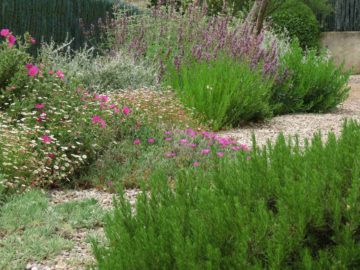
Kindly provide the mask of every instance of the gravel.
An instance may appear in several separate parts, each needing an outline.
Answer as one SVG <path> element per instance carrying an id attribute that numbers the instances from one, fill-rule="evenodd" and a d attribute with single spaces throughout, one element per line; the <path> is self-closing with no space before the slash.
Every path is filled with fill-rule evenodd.
<path id="1" fill-rule="evenodd" d="M 273 142 L 275 141 L 279 133 L 283 133 L 286 137 L 298 135 L 301 142 L 312 137 L 314 133 L 321 132 L 326 139 L 328 132 L 333 132 L 337 135 L 339 135 L 341 131 L 343 123 L 345 119 L 354 119 L 360 121 L 360 76 L 352 76 L 350 82 L 352 89 L 351 93 L 348 99 L 336 109 L 330 113 L 322 114 L 294 114 L 278 116 L 264 123 L 257 123 L 220 133 L 223 136 L 230 136 L 237 140 L 240 143 L 252 145 L 252 134 L 255 134 L 257 145 L 263 145 L 269 140 Z"/>
<path id="2" fill-rule="evenodd" d="M 251 145 L 251 139 L 253 132 L 259 145 L 265 144 L 269 140 L 274 141 L 279 133 L 281 132 L 288 136 L 294 136 L 297 134 L 301 140 L 312 137 L 315 132 L 321 131 L 322 134 L 326 134 L 331 131 L 338 135 L 340 134 L 343 122 L 346 118 L 360 120 L 360 76 L 352 76 L 350 82 L 352 90 L 349 98 L 334 111 L 326 114 L 294 114 L 275 117 L 269 122 L 253 124 L 240 128 L 221 133 L 222 136 L 230 136 L 242 143 Z M 26 268 L 28 270 L 56 270 L 54 269 L 79 270 L 84 269 L 94 261 L 91 251 L 91 246 L 88 240 L 89 236 L 95 236 L 101 239 L 104 235 L 103 228 L 95 228 L 90 230 L 86 229 L 77 230 L 70 238 L 76 243 L 71 250 L 62 252 L 55 259 L 29 263 Z M 57 204 L 75 200 L 82 200 L 88 198 L 93 198 L 97 200 L 104 209 L 111 209 L 114 195 L 106 192 L 93 189 L 87 190 L 53 191 L 49 193 L 51 203 Z M 126 196 L 134 206 L 139 189 L 126 190 Z"/>

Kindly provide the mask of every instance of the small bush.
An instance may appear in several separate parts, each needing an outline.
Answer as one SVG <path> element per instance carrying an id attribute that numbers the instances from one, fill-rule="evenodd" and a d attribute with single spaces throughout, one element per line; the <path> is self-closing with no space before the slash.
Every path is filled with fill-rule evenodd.
<path id="1" fill-rule="evenodd" d="M 57 45 L 53 42 L 46 44 L 42 44 L 39 53 L 39 58 L 41 62 L 56 69 L 60 69 L 64 71 L 73 83 L 83 86 L 92 91 L 101 92 L 108 92 L 117 90 L 130 88 L 134 89 L 142 87 L 147 87 L 156 85 L 157 81 L 157 71 L 155 67 L 149 64 L 142 62 L 136 62 L 128 54 L 120 52 L 114 52 L 110 55 L 102 56 L 96 55 L 93 48 L 84 48 L 77 51 L 72 51 L 69 43 Z"/>
<path id="2" fill-rule="evenodd" d="M 315 15 L 311 9 L 301 1 L 288 0 L 285 4 L 281 6 L 278 10 L 271 15 L 272 20 L 278 30 L 283 32 L 284 28 L 289 32 L 290 37 L 298 39 L 302 48 L 316 48 L 319 46 L 320 34 L 320 27 Z"/>
<path id="3" fill-rule="evenodd" d="M 191 108 L 195 108 L 197 112 L 211 122 L 212 127 L 216 130 L 226 126 L 235 126 L 242 123 L 266 118 L 271 115 L 271 111 L 269 107 L 269 100 L 271 88 L 271 81 L 262 75 L 262 71 L 250 69 L 248 62 L 242 62 L 225 57 L 220 57 L 216 59 L 208 61 L 193 61 L 192 63 L 180 66 L 178 71 L 175 66 L 168 70 L 169 74 L 166 83 L 176 90 L 184 104 Z"/>
<path id="4" fill-rule="evenodd" d="M 282 114 L 300 112 L 325 112 L 335 107 L 346 99 L 350 89 L 347 84 L 351 72 L 344 72 L 342 67 L 336 67 L 333 61 L 326 56 L 324 52 L 319 55 L 316 50 L 308 50 L 305 54 L 296 41 L 294 41 L 287 52 L 281 57 L 280 62 L 279 74 L 284 74 L 274 85 L 273 90 L 272 102 L 275 106 L 275 114 Z"/>
<path id="5" fill-rule="evenodd" d="M 360 125 L 352 122 L 344 127 L 342 134 L 338 141 L 332 133 L 324 144 L 318 135 L 302 150 L 297 143 L 287 144 L 284 137 L 280 136 L 275 145 L 269 145 L 262 150 L 254 148 L 250 159 L 241 151 L 236 159 L 223 159 L 218 170 L 204 171 L 197 168 L 180 173 L 171 188 L 161 171 L 151 178 L 151 193 L 145 192 L 139 195 L 135 212 L 123 195 L 115 204 L 114 214 L 108 215 L 105 221 L 106 247 L 94 242 L 94 251 L 97 262 L 97 269 L 266 269 L 358 269 L 360 265 L 359 248 L 360 215 L 359 211 L 360 191 L 360 167 L 359 163 L 360 145 Z"/>
<path id="6" fill-rule="evenodd" d="M 19 69 L 23 83 L 18 92 L 6 91 L 2 93 L 2 103 L 0 103 L 0 138 L 0 162 L 1 184 L 14 189 L 19 188 L 24 189 L 28 186 L 38 186 L 61 185 L 85 166 L 90 164 L 107 146 L 111 142 L 122 139 L 132 132 L 135 127 L 132 116 L 131 109 L 127 107 L 120 101 L 107 95 L 91 94 L 86 90 L 80 87 L 75 87 L 61 70 L 53 70 L 50 65 L 28 63 L 19 65 Z M 10 50 L 20 50 L 15 45 Z M 3 51 L 9 48 L 2 47 Z"/>

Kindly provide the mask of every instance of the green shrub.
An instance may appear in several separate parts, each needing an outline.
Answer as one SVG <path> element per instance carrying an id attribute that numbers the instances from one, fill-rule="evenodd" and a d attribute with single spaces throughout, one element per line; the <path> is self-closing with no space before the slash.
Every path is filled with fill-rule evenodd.
<path id="1" fill-rule="evenodd" d="M 289 0 L 271 15 L 272 20 L 276 28 L 281 32 L 285 28 L 290 36 L 290 37 L 298 39 L 302 48 L 315 48 L 319 46 L 320 34 L 320 27 L 315 15 L 311 9 L 306 5 L 300 1 Z"/>
<path id="2" fill-rule="evenodd" d="M 250 121 L 263 119 L 271 115 L 269 104 L 269 100 L 271 89 L 271 82 L 267 78 L 262 76 L 262 72 L 257 69 L 251 69 L 248 63 L 226 57 L 220 57 L 216 59 L 208 61 L 202 60 L 183 65 L 178 70 L 174 67 L 169 67 L 165 84 L 170 85 L 179 95 L 184 104 L 191 108 L 195 108 L 197 112 L 211 122 L 212 127 L 216 130 L 226 126 L 233 126 Z"/>
<path id="3" fill-rule="evenodd" d="M 360 126 L 356 123 L 348 123 L 338 141 L 332 133 L 324 144 L 318 135 L 302 150 L 297 143 L 287 144 L 284 137 L 280 136 L 275 145 L 269 145 L 263 149 L 254 149 L 250 159 L 241 151 L 237 159 L 223 159 L 218 170 L 204 171 L 193 169 L 180 173 L 171 188 L 162 173 L 154 174 L 151 180 L 150 193 L 144 192 L 139 195 L 134 212 L 124 195 L 116 202 L 114 212 L 105 219 L 106 246 L 94 242 L 94 251 L 98 269 L 268 269 L 358 269 L 360 265 L 359 247 L 360 208 Z"/>
<path id="4" fill-rule="evenodd" d="M 335 107 L 346 99 L 350 89 L 347 84 L 351 72 L 344 72 L 343 67 L 336 67 L 333 61 L 326 56 L 325 51 L 319 55 L 316 50 L 308 50 L 305 54 L 299 46 L 297 42 L 293 42 L 288 51 L 280 58 L 280 64 L 279 73 L 285 76 L 279 79 L 273 86 L 273 94 L 271 101 L 275 106 L 275 114 L 283 114 L 297 112 L 326 112 Z"/>

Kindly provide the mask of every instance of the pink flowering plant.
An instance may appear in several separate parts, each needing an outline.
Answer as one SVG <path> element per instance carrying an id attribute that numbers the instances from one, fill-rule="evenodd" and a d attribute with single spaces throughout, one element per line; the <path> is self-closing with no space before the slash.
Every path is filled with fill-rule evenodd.
<path id="1" fill-rule="evenodd" d="M 15 37 L 9 29 L 1 29 L 0 32 L 0 110 L 10 104 L 14 96 L 21 96 L 25 91 L 25 86 L 28 80 L 27 71 L 24 66 L 31 61 L 31 56 L 25 51 L 32 45 L 32 37 L 27 32 L 23 38 Z M 34 70 L 30 71 L 34 73 Z"/>
<path id="2" fill-rule="evenodd" d="M 123 141 L 105 151 L 86 175 L 82 176 L 81 181 L 86 182 L 91 182 L 94 186 L 104 187 L 108 181 L 115 183 L 121 183 L 128 187 L 137 187 L 141 181 L 148 178 L 151 174 L 158 170 L 165 172 L 169 180 L 173 180 L 176 174 L 183 169 L 192 169 L 196 170 L 200 173 L 204 173 L 217 167 L 221 160 L 238 158 L 242 159 L 246 162 L 251 155 L 251 150 L 247 145 L 241 144 L 231 137 L 223 137 L 211 132 L 198 131 L 191 128 L 183 129 L 165 130 L 156 130 L 143 126 L 134 132 L 134 138 Z M 115 186 L 110 186 L 110 191 Z"/>
<path id="3" fill-rule="evenodd" d="M 109 94 L 101 94 L 91 93 L 80 87 L 75 87 L 67 81 L 66 74 L 61 70 L 55 70 L 40 63 L 36 63 L 30 60 L 21 64 L 21 75 L 24 79 L 24 86 L 20 89 L 21 95 L 3 95 L 6 102 L 0 107 L 0 134 L 2 134 L 0 145 L 0 174 L 2 175 L 1 184 L 9 188 L 15 188 L 33 186 L 58 186 L 63 184 L 64 180 L 69 181 L 73 175 L 80 172 L 85 166 L 89 166 L 110 144 L 122 140 L 133 133 L 136 124 L 133 119 L 134 113 L 129 105 L 124 104 L 122 100 Z M 17 50 L 14 46 L 6 50 Z"/>

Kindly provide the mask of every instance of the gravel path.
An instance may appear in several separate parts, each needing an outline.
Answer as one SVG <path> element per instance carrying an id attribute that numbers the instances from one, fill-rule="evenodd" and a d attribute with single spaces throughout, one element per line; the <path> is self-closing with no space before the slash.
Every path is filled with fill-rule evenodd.
<path id="1" fill-rule="evenodd" d="M 279 133 L 281 132 L 286 136 L 290 136 L 299 135 L 300 141 L 306 138 L 311 138 L 315 132 L 321 131 L 322 134 L 327 135 L 327 133 L 331 131 L 338 135 L 340 134 L 342 128 L 343 122 L 346 118 L 360 120 L 360 76 L 352 76 L 350 82 L 352 90 L 348 99 L 335 110 L 329 113 L 323 114 L 297 114 L 278 116 L 265 123 L 259 123 L 248 125 L 248 126 L 220 133 L 225 136 L 231 136 L 241 143 L 252 145 L 252 133 L 255 133 L 257 144 L 261 145 L 265 144 L 268 140 L 274 141 Z"/>
<path id="2" fill-rule="evenodd" d="M 279 116 L 274 118 L 266 123 L 253 124 L 242 128 L 236 129 L 221 133 L 222 135 L 231 136 L 238 140 L 241 143 L 245 143 L 251 145 L 251 139 L 252 133 L 255 133 L 258 144 L 264 144 L 269 139 L 274 141 L 279 133 L 282 132 L 288 136 L 299 135 L 301 139 L 310 138 L 316 132 L 320 130 L 323 134 L 327 134 L 330 130 L 339 135 L 345 117 L 360 120 L 360 76 L 352 76 L 350 83 L 352 90 L 349 98 L 337 109 L 330 113 L 324 114 L 298 114 Z M 28 264 L 27 269 L 38 270 L 58 270 L 62 269 L 71 270 L 86 269 L 87 266 L 94 261 L 91 252 L 91 247 L 87 240 L 89 235 L 103 237 L 103 228 L 95 228 L 91 230 L 80 229 L 71 238 L 75 243 L 73 250 L 63 252 L 54 259 L 41 262 Z M 114 195 L 93 189 L 92 190 L 70 191 L 54 191 L 50 193 L 50 199 L 51 203 L 56 204 L 74 200 L 80 200 L 88 198 L 95 198 L 105 210 L 111 208 L 113 196 Z M 127 190 L 126 194 L 132 204 L 135 204 L 136 196 L 140 190 Z"/>

